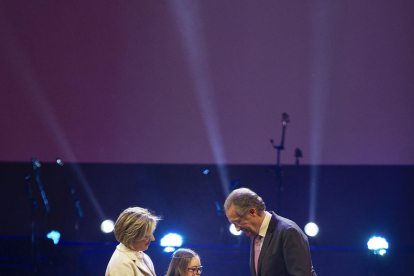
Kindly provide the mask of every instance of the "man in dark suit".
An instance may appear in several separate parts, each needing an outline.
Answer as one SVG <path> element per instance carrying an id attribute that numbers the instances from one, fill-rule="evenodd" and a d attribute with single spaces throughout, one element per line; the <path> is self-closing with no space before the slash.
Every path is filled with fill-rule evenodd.
<path id="1" fill-rule="evenodd" d="M 228 220 L 235 225 L 236 229 L 244 232 L 250 239 L 251 248 L 250 251 L 250 266 L 252 276 L 283 276 L 287 275 L 304 276 L 317 276 L 313 269 L 307 236 L 302 231 L 297 224 L 292 221 L 277 215 L 273 212 L 267 212 L 264 201 L 254 192 L 246 188 L 241 188 L 233 191 L 227 198 L 224 207 Z"/>

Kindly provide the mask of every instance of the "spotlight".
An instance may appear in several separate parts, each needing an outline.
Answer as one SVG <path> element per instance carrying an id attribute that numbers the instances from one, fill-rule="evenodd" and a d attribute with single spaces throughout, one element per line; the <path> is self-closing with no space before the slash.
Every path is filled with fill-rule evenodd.
<path id="1" fill-rule="evenodd" d="M 114 222 L 111 220 L 106 220 L 101 223 L 101 231 L 105 233 L 109 233 L 113 231 L 114 229 Z"/>
<path id="2" fill-rule="evenodd" d="M 235 228 L 234 224 L 230 224 L 229 230 L 231 233 L 232 234 L 236 236 L 238 236 L 242 234 L 242 231 L 237 231 L 236 226 Z"/>
<path id="3" fill-rule="evenodd" d="M 319 231 L 319 227 L 317 226 L 318 225 L 312 222 L 307 223 L 304 229 L 305 232 L 308 236 L 313 237 L 317 235 Z"/>
<path id="4" fill-rule="evenodd" d="M 203 171 L 203 174 L 207 175 L 209 172 L 209 170 L 207 169 Z"/>
<path id="5" fill-rule="evenodd" d="M 165 247 L 164 250 L 164 252 L 173 252 L 176 250 L 175 247 L 180 247 L 182 244 L 182 238 L 180 235 L 173 233 L 169 233 L 162 238 L 160 242 L 161 246 Z"/>
<path id="6" fill-rule="evenodd" d="M 367 243 L 368 249 L 373 251 L 374 253 L 375 254 L 383 256 L 386 253 L 389 246 L 388 243 L 385 238 L 379 237 L 373 236 L 375 237 L 370 238 L 368 242 Z"/>
<path id="7" fill-rule="evenodd" d="M 47 238 L 52 239 L 54 243 L 54 244 L 58 244 L 60 237 L 60 233 L 57 231 L 54 230 L 52 231 L 47 234 Z"/>
<path id="8" fill-rule="evenodd" d="M 58 158 L 57 157 L 56 162 L 59 166 L 63 166 L 64 164 L 60 158 Z"/>
<path id="9" fill-rule="evenodd" d="M 162 238 L 160 242 L 161 246 L 166 247 L 180 247 L 182 244 L 182 238 L 180 235 L 173 233 L 169 233 Z"/>
<path id="10" fill-rule="evenodd" d="M 170 253 L 175 251 L 175 247 L 171 247 L 167 246 L 169 247 L 165 247 L 164 252 Z"/>

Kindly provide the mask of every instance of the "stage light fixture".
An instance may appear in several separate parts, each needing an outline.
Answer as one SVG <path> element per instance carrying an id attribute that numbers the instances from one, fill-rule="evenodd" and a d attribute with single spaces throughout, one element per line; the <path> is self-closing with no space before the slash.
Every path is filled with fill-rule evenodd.
<path id="1" fill-rule="evenodd" d="M 165 247 L 164 250 L 164 252 L 172 252 L 176 250 L 175 247 L 180 247 L 182 244 L 182 237 L 179 235 L 174 233 L 170 233 L 166 235 L 160 240 L 160 242 L 161 246 Z"/>
<path id="2" fill-rule="evenodd" d="M 382 255 L 386 254 L 387 250 L 389 247 L 389 245 L 385 238 L 379 237 L 373 236 L 375 237 L 370 238 L 368 242 L 367 243 L 368 249 L 374 252 L 374 254 L 384 256 Z"/>
<path id="3" fill-rule="evenodd" d="M 168 247 L 170 246 L 164 248 L 164 252 L 169 253 L 174 252 L 176 250 L 175 247 Z"/>
<path id="4" fill-rule="evenodd" d="M 162 238 L 160 242 L 161 246 L 166 247 L 170 246 L 173 247 L 180 247 L 182 244 L 182 238 L 180 235 L 173 233 L 169 233 Z"/>
<path id="5" fill-rule="evenodd" d="M 56 162 L 59 166 L 63 166 L 63 163 L 61 159 L 59 157 L 58 159 L 57 157 Z"/>
<path id="6" fill-rule="evenodd" d="M 319 231 L 319 229 L 318 225 L 312 222 L 307 223 L 304 229 L 305 232 L 308 236 L 313 237 L 317 235 Z"/>
<path id="7" fill-rule="evenodd" d="M 111 220 L 106 220 L 101 223 L 101 231 L 105 233 L 111 233 L 114 229 L 114 222 Z"/>
<path id="8" fill-rule="evenodd" d="M 236 226 L 235 228 L 234 224 L 230 224 L 229 230 L 231 234 L 236 235 L 234 236 L 238 236 L 242 234 L 242 231 L 237 231 Z"/>
<path id="9" fill-rule="evenodd" d="M 53 230 L 47 234 L 47 238 L 52 239 L 54 243 L 54 244 L 58 244 L 60 237 L 61 236 L 59 232 L 54 230 Z"/>
<path id="10" fill-rule="evenodd" d="M 203 171 L 203 174 L 207 175 L 209 172 L 209 170 L 207 169 Z"/>

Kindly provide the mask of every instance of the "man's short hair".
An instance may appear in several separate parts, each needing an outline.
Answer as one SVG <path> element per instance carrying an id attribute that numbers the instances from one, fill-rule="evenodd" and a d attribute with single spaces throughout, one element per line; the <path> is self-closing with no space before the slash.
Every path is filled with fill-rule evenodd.
<path id="1" fill-rule="evenodd" d="M 130 207 L 123 211 L 119 216 L 115 224 L 114 233 L 116 239 L 130 249 L 133 250 L 132 245 L 133 240 L 142 240 L 146 236 L 152 234 L 156 227 L 157 223 L 161 218 L 152 214 L 150 210 L 144 208 L 136 207 Z"/>
<path id="2" fill-rule="evenodd" d="M 233 203 L 237 212 L 240 216 L 244 216 L 250 209 L 254 208 L 260 216 L 266 209 L 265 204 L 261 197 L 251 190 L 247 188 L 240 188 L 231 192 L 227 198 L 224 204 L 224 209 L 227 210 Z"/>

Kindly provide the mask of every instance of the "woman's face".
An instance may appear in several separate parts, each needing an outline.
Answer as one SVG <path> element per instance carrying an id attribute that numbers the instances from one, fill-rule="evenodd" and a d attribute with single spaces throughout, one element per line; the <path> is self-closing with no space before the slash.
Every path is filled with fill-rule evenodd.
<path id="1" fill-rule="evenodd" d="M 138 240 L 134 240 L 132 243 L 132 249 L 136 251 L 143 251 L 147 250 L 149 245 L 150 245 L 151 241 L 154 241 L 155 239 L 153 234 L 147 236 L 145 236 L 144 239 Z"/>
<path id="2" fill-rule="evenodd" d="M 187 273 L 186 276 L 200 275 L 201 273 L 201 266 L 199 257 L 193 257 L 188 265 L 187 269 Z"/>

